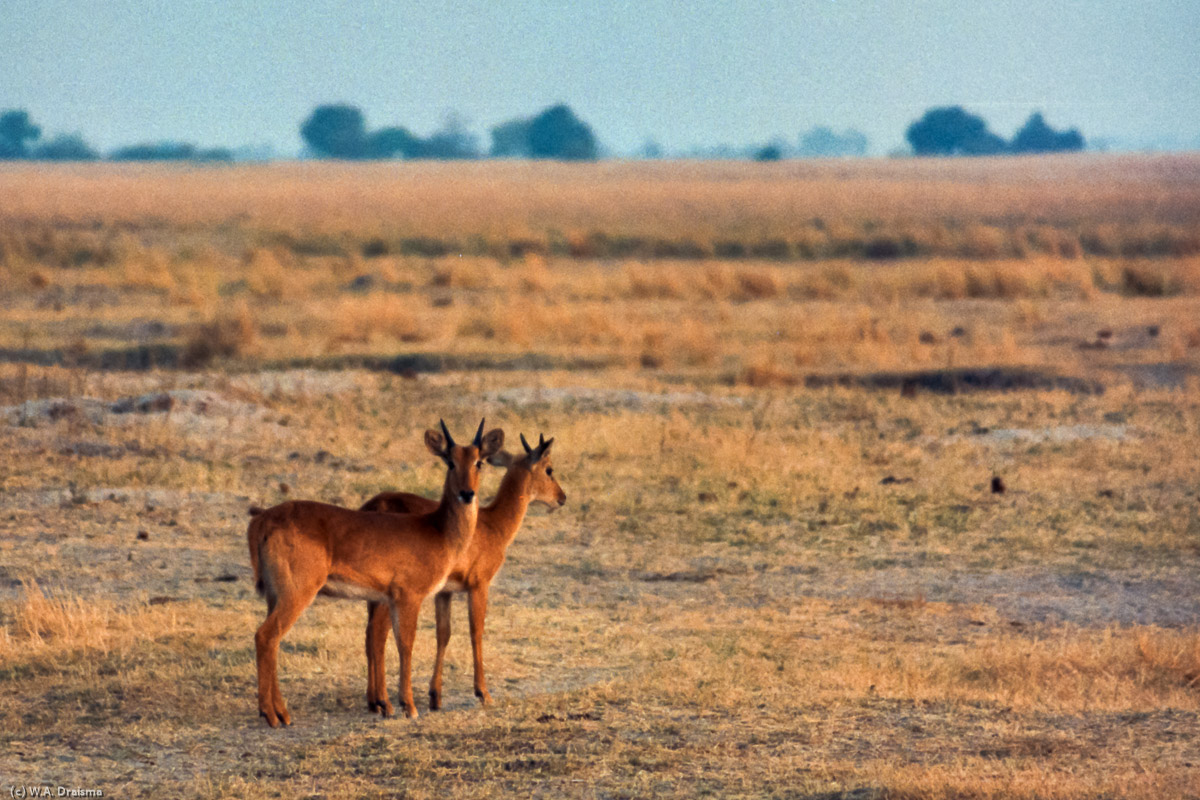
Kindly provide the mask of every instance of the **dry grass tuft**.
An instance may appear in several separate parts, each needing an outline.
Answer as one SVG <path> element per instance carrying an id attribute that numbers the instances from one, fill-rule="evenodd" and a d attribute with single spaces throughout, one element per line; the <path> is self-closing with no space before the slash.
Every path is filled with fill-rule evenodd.
<path id="1" fill-rule="evenodd" d="M 971 226 L 963 233 L 960 248 L 961 255 L 966 258 L 990 260 L 1012 255 L 1007 232 L 994 226 L 977 224 Z"/>
<path id="2" fill-rule="evenodd" d="M 737 383 L 754 388 L 761 388 L 793 386 L 799 383 L 799 378 L 795 373 L 780 366 L 772 360 L 768 359 L 758 359 L 747 365 L 738 375 Z"/>
<path id="3" fill-rule="evenodd" d="M 736 289 L 735 298 L 750 300 L 776 298 L 783 294 L 784 284 L 774 272 L 763 269 L 739 269 L 736 274 Z"/>
<path id="4" fill-rule="evenodd" d="M 459 257 L 439 262 L 430 272 L 429 283 L 433 287 L 477 290 L 495 287 L 500 282 L 500 269 L 495 260 L 486 258 L 463 258 Z"/>
<path id="5" fill-rule="evenodd" d="M 106 654 L 111 648 L 145 640 L 148 631 L 166 633 L 175 628 L 174 613 L 169 610 L 142 605 L 122 610 L 107 598 L 86 598 L 65 593 L 47 596 L 40 586 L 31 581 L 25 581 L 19 598 L 0 614 L 3 626 L 0 630 L 0 664 L 15 663 L 46 653 L 81 652 L 95 651 Z"/>
<path id="6" fill-rule="evenodd" d="M 258 340 L 259 335 L 257 323 L 246 305 L 241 303 L 231 314 L 222 315 L 208 322 L 196 326 L 183 345 L 180 355 L 180 365 L 190 368 L 202 368 L 211 365 L 215 360 L 239 357 L 252 352 Z"/>
<path id="7" fill-rule="evenodd" d="M 628 285 L 627 296 L 639 299 L 678 299 L 687 296 L 687 279 L 676 269 L 643 262 L 635 262 L 626 265 L 623 269 L 625 279 Z"/>
<path id="8" fill-rule="evenodd" d="M 888 788 L 878 796 L 894 800 L 1081 800 L 1095 798 L 1121 797 L 1130 800 L 1156 800 L 1160 798 L 1193 796 L 1200 788 L 1200 780 L 1189 770 L 1148 771 L 1140 765 L 1127 765 L 1117 770 L 1098 774 L 1069 764 L 1051 768 L 1035 764 L 1007 765 L 992 758 L 963 758 L 952 766 L 889 765 L 870 768 L 868 781 Z M 1028 743 L 1035 753 L 1039 746 L 1053 749 L 1055 742 L 1034 737 Z"/>
<path id="9" fill-rule="evenodd" d="M 1054 708 L 1068 711 L 1099 709 L 1118 711 L 1168 704 L 1194 704 L 1199 698 L 1196 684 L 1200 676 L 1200 636 L 1194 632 L 1147 628 L 1134 630 L 1109 628 L 1097 633 L 1067 629 L 1041 640 L 1011 637 L 988 640 L 948 661 L 949 672 L 944 675 L 948 691 L 963 698 L 984 697 L 1025 708 Z"/>
<path id="10" fill-rule="evenodd" d="M 373 342 L 377 340 L 394 342 L 415 343 L 429 340 L 433 334 L 424 316 L 413 307 L 417 304 L 412 298 L 390 293 L 373 293 L 364 297 L 342 297 L 330 309 L 328 318 L 330 342 L 336 345 Z"/>
<path id="11" fill-rule="evenodd" d="M 292 273 L 295 265 L 292 255 L 289 251 L 280 247 L 271 248 L 257 247 L 247 251 L 243 259 L 243 269 L 244 279 L 249 290 L 256 297 L 277 300 L 296 296 L 295 277 Z"/>

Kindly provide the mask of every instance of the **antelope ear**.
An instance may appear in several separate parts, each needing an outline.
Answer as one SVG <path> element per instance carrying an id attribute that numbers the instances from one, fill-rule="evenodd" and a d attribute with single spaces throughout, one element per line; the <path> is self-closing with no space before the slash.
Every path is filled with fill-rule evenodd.
<path id="1" fill-rule="evenodd" d="M 507 468 L 511 465 L 515 458 L 512 454 L 505 450 L 501 450 L 486 459 L 489 464 L 496 467 Z"/>
<path id="2" fill-rule="evenodd" d="M 488 432 L 482 439 L 482 443 L 480 447 L 480 458 L 487 459 L 501 451 L 504 443 L 504 433 L 502 429 L 497 428 Z"/>
<path id="3" fill-rule="evenodd" d="M 425 446 L 436 456 L 440 458 L 446 458 L 448 455 L 445 438 L 442 433 L 432 429 L 428 429 L 424 435 Z"/>

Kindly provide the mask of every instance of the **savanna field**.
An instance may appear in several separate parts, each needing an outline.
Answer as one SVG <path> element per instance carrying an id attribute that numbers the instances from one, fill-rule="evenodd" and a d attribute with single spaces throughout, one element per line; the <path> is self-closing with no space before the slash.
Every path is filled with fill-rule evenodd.
<path id="1" fill-rule="evenodd" d="M 0 785 L 102 790 L 106 797 L 381 797 L 1200 798 L 1200 155 L 1062 157 L 748 164 L 693 162 L 634 163 L 294 164 L 203 168 L 105 165 L 0 167 Z M 555 436 L 554 465 L 567 505 L 530 511 L 492 588 L 484 646 L 493 706 L 474 699 L 465 602 L 455 598 L 442 711 L 429 711 L 425 692 L 435 652 L 432 602 L 423 606 L 413 676 L 420 719 L 382 718 L 366 710 L 365 603 L 318 598 L 283 640 L 279 673 L 294 725 L 272 731 L 257 717 L 254 633 L 266 611 L 253 586 L 246 544 L 247 507 L 305 498 L 353 506 L 386 489 L 439 493 L 446 470 L 421 442 L 440 417 L 464 440 L 484 416 L 519 449 L 518 434 Z M 394 701 L 399 658 L 389 644 L 386 680 Z M 487 469 L 480 492 L 490 498 L 502 471 Z"/>

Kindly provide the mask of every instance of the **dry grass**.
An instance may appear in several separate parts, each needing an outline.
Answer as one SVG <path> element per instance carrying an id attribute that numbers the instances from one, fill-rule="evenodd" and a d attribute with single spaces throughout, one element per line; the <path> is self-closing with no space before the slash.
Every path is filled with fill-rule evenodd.
<path id="1" fill-rule="evenodd" d="M 180 356 L 180 364 L 187 368 L 201 368 L 210 365 L 213 360 L 219 358 L 230 358 L 249 354 L 258 340 L 258 327 L 247 306 L 243 303 L 230 314 L 220 315 L 210 322 L 198 325 L 184 343 Z"/>
<path id="2" fill-rule="evenodd" d="M 57 755 L 87 756 L 87 774 L 114 791 L 144 795 L 165 782 L 187 797 L 242 791 L 253 797 L 348 786 L 365 796 L 388 792 L 398 779 L 412 795 L 552 792 L 559 795 L 830 792 L 866 788 L 907 795 L 1086 797 L 1112 789 L 1137 798 L 1192 782 L 1200 631 L 1127 622 L 1128 609 L 1083 586 L 1047 615 L 1011 600 L 1081 572 L 1144 586 L 1187 572 L 1195 555 L 1189 496 L 1196 484 L 1194 408 L 1171 393 L 1076 398 L 1053 394 L 884 401 L 858 392 L 712 394 L 714 404 L 623 407 L 617 397 L 590 406 L 578 399 L 612 384 L 615 374 L 467 375 L 408 382 L 379 377 L 267 374 L 228 379 L 187 378 L 273 409 L 251 429 L 222 418 L 198 428 L 181 412 L 120 427 L 80 426 L 66 418 L 30 428 L 4 428 L 5 452 L 42 455 L 5 464 L 11 515 L 1 522 L 6 564 L 25 564 L 26 583 L 4 601 L 0 674 L 6 682 L 7 774 L 50 762 L 44 780 L 79 781 L 82 766 Z M 495 590 L 487 649 L 498 709 L 474 711 L 462 632 L 451 647 L 450 712 L 407 721 L 374 722 L 362 706 L 361 610 L 349 603 L 318 603 L 289 636 L 282 669 L 298 727 L 270 735 L 254 719 L 251 633 L 262 611 L 247 578 L 243 536 L 246 503 L 277 500 L 281 480 L 294 495 L 354 502 L 384 486 L 435 487 L 437 467 L 416 455 L 421 420 L 446 413 L 453 426 L 482 411 L 511 432 L 543 429 L 559 438 L 556 467 L 572 500 L 562 513 L 532 515 Z M 946 432 L 975 425 L 1068 426 L 1121 414 L 1145 432 L 1133 442 L 995 445 Z M 93 376 L 78 393 L 109 398 L 162 386 L 171 376 Z M 172 767 L 185 753 L 220 767 L 221 779 Z M 548 392 L 541 402 L 489 399 L 533 384 Z M 431 620 L 424 619 L 418 655 L 422 675 L 432 654 Z M 994 469 L 1008 477 L 1010 494 L 992 499 L 985 483 Z M 631 374 L 621 384 L 664 396 L 673 389 Z M 1187 610 L 1190 600 L 1148 597 L 1158 613 Z M 1000 588 L 949 591 L 983 572 Z M 53 375 L 33 375 L 30 394 L 57 392 Z M 107 499 L 110 486 L 160 494 Z M 72 491 L 46 499 L 40 493 L 70 477 Z M 127 772 L 130 749 L 153 761 Z M 894 487 L 879 483 L 888 474 L 917 479 Z M 1140 499 L 1153 491 L 1157 513 Z"/>
<path id="3" fill-rule="evenodd" d="M 44 361 L 105 362 L 104 349 L 158 346 L 153 363 L 201 363 L 217 357 L 248 365 L 327 357 L 381 357 L 401 347 L 419 354 L 513 358 L 532 350 L 554 361 L 573 358 L 787 385 L 811 371 L 929 368 L 933 366 L 1111 363 L 1110 354 L 1082 355 L 1098 331 L 1116 325 L 1100 301 L 1133 297 L 1177 302 L 1125 306 L 1154 337 L 1100 343 L 1120 345 L 1125 362 L 1189 361 L 1198 349 L 1196 326 L 1183 320 L 1200 294 L 1200 259 L 1186 238 L 1195 227 L 1195 159 L 1166 155 L 1158 158 L 1062 159 L 962 163 L 880 162 L 847 167 L 826 165 L 541 166 L 535 175 L 513 165 L 307 165 L 215 171 L 125 168 L 43 169 L 33 181 L 26 166 L 0 169 L 0 182 L 30 179 L 34 187 L 3 213 L 0 260 L 8 289 L 0 293 L 10 312 L 0 326 L 0 347 L 39 349 Z M 252 318 L 255 332 L 205 354 L 206 327 L 233 307 Z M 1038 304 L 1064 304 L 1071 310 L 1038 321 Z M 871 309 L 869 325 L 848 318 L 862 305 Z M 144 336 L 150 306 L 161 334 Z M 92 192 L 105 186 L 103 205 Z"/>
<path id="4" fill-rule="evenodd" d="M 208 170 L 103 165 L 52 168 L 9 165 L 0 174 L 8 219 L 90 223 L 97 218 L 140 225 L 152 220 L 188 226 L 242 223 L 248 228 L 275 232 L 295 250 L 310 253 L 359 251 L 435 255 L 454 245 L 492 256 L 541 250 L 582 257 L 648 255 L 777 257 L 782 242 L 790 255 L 886 257 L 891 252 L 989 257 L 1020 251 L 1071 253 L 1054 237 L 1072 237 L 1093 254 L 1121 256 L 1196 252 L 1197 161 L 1192 155 L 937 161 L 876 161 L 847 166 L 838 163 L 525 165 L 511 164 L 276 165 Z M 78 234 L 55 249 L 83 241 L 71 260 L 92 259 L 93 238 Z"/>
<path id="5" fill-rule="evenodd" d="M 496 797 L 1157 798 L 1200 794 L 1200 627 L 1196 507 L 1200 477 L 1200 263 L 1188 244 L 1199 206 L 1194 157 L 758 165 L 298 165 L 226 170 L 0 168 L 0 187 L 22 184 L 0 222 L 0 687 L 0 772 L 11 781 L 103 789 L 107 795 Z M 365 713 L 361 607 L 318 601 L 285 639 L 281 677 L 297 725 L 269 732 L 255 717 L 252 633 L 263 614 L 245 559 L 245 506 L 301 497 L 353 504 L 386 487 L 435 492 L 440 468 L 420 450 L 420 431 L 443 415 L 456 431 L 484 416 L 509 433 L 556 435 L 555 467 L 570 502 L 554 514 L 532 511 L 493 590 L 486 649 L 495 709 L 475 707 L 461 601 L 449 657 L 447 712 L 384 722 Z M 942 375 L 965 367 L 1023 369 L 1101 383 L 1103 394 L 1045 387 L 941 394 L 920 383 L 857 384 L 895 374 Z M 154 410 L 118 400 L 193 390 L 207 399 Z M 433 615 L 426 611 L 417 648 L 418 676 L 430 670 Z M 814 389 L 813 376 L 847 377 Z"/>
<path id="6" fill-rule="evenodd" d="M 52 288 L 30 289 L 9 297 L 10 312 L 0 325 L 0 348 L 39 348 L 52 355 L 83 346 L 91 352 L 153 344 L 179 349 L 183 363 L 200 364 L 218 356 L 257 364 L 327 354 L 373 356 L 402 350 L 446 354 L 538 352 L 554 359 L 583 355 L 619 363 L 735 374 L 769 361 L 781 370 L 894 369 L 981 364 L 1108 363 L 1110 353 L 1080 353 L 1100 329 L 1116 326 L 1122 359 L 1140 361 L 1184 361 L 1195 355 L 1194 292 L 1166 292 L 1165 300 L 1145 291 L 1147 302 L 1121 302 L 1117 317 L 1107 300 L 1137 273 L 1140 285 L 1186 285 L 1195 262 L 1114 265 L 1029 261 L 962 265 L 935 261 L 883 268 L 846 262 L 824 267 L 641 264 L 615 273 L 600 267 L 558 261 L 529 268 L 491 265 L 487 282 L 449 285 L 437 280 L 439 263 L 377 264 L 372 271 L 337 270 L 320 262 L 296 266 L 289 274 L 289 296 L 260 290 L 260 271 L 244 278 L 236 263 L 225 272 L 205 273 L 201 264 L 168 268 L 163 283 L 107 284 L 105 276 L 86 271 L 53 272 Z M 94 299 L 104 293 L 128 299 L 98 307 Z M 1051 305 L 1065 312 L 1046 315 Z"/>
<path id="7" fill-rule="evenodd" d="M 17 664 L 33 659 L 39 660 L 85 658 L 111 654 L 115 650 L 122 650 L 144 643 L 148 631 L 155 631 L 162 635 L 173 635 L 188 627 L 180 624 L 180 609 L 157 602 L 151 605 L 144 602 L 131 609 L 121 606 L 112 597 L 47 596 L 41 587 L 31 581 L 24 581 L 21 594 L 6 611 L 5 628 L 0 631 L 0 663 Z"/>

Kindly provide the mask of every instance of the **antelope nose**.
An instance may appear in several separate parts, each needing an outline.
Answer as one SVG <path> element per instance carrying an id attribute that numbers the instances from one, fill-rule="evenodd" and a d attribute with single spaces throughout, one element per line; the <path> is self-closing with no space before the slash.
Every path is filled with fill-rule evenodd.
<path id="1" fill-rule="evenodd" d="M 567 497 L 564 493 L 559 496 L 558 503 L 560 507 L 566 504 Z"/>
<path id="2" fill-rule="evenodd" d="M 475 496 L 475 491 L 460 491 L 459 494 L 460 500 L 465 504 L 471 503 Z"/>

